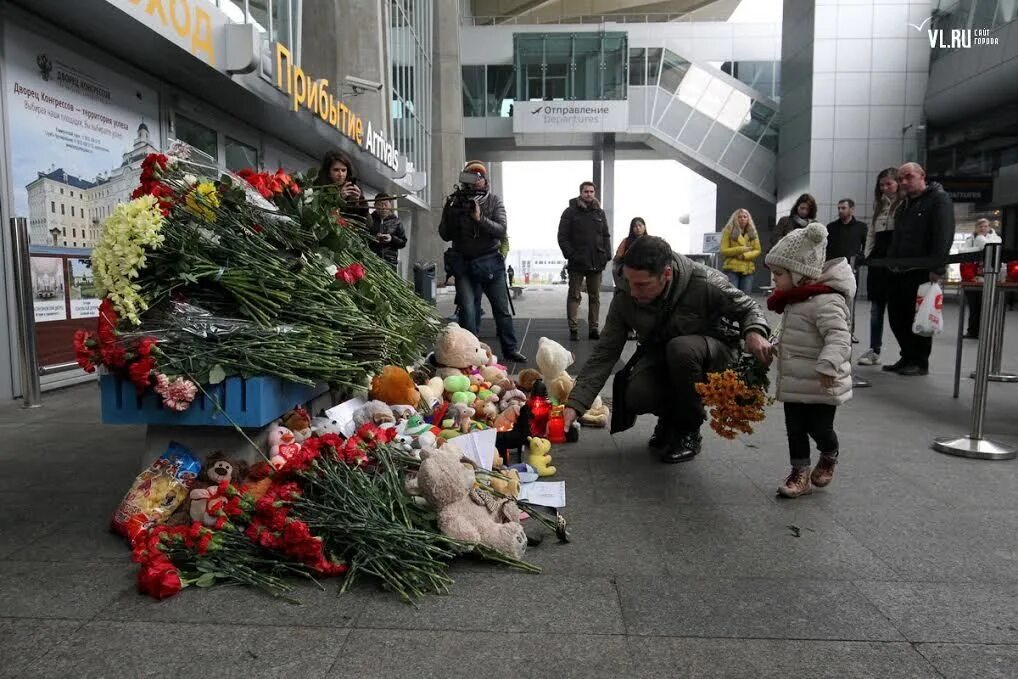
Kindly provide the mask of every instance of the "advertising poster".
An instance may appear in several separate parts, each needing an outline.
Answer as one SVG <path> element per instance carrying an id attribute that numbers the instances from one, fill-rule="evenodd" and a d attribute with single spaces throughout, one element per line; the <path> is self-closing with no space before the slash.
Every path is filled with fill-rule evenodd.
<path id="1" fill-rule="evenodd" d="M 5 64 L 15 215 L 29 218 L 32 245 L 91 248 L 97 240 L 102 221 L 117 203 L 127 200 L 139 180 L 141 160 L 160 146 L 158 123 L 158 97 L 156 91 L 46 39 L 8 22 L 5 29 Z"/>
<path id="2" fill-rule="evenodd" d="M 57 257 L 47 257 L 31 256 L 31 272 L 35 322 L 39 323 L 66 320 L 66 294 L 64 270 L 64 259 Z"/>
<path id="3" fill-rule="evenodd" d="M 70 314 L 72 319 L 89 318 L 97 318 L 100 301 L 96 293 L 92 271 L 88 259 L 69 259 L 70 271 Z"/>
<path id="4" fill-rule="evenodd" d="M 714 254 L 719 253 L 722 239 L 722 233 L 718 232 L 712 233 L 703 233 L 703 248 L 702 252 L 705 254 Z"/>

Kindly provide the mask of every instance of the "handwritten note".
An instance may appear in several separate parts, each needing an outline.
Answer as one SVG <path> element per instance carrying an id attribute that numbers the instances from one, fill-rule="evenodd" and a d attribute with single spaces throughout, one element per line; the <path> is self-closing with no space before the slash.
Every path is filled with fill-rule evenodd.
<path id="1" fill-rule="evenodd" d="M 462 455 L 484 470 L 491 470 L 496 452 L 495 442 L 496 444 L 497 429 L 488 429 L 456 437 L 450 441 L 464 454 Z"/>
<path id="2" fill-rule="evenodd" d="M 540 506 L 556 508 L 562 508 L 566 506 L 565 482 L 535 482 L 521 485 L 519 499 Z"/>

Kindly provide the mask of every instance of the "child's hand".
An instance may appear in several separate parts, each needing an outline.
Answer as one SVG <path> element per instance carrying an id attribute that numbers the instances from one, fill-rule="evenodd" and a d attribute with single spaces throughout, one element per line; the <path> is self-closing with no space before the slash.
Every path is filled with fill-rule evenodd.
<path id="1" fill-rule="evenodd" d="M 834 388 L 835 382 L 835 377 L 822 373 L 818 373 L 819 375 L 821 386 L 826 390 L 830 390 Z"/>

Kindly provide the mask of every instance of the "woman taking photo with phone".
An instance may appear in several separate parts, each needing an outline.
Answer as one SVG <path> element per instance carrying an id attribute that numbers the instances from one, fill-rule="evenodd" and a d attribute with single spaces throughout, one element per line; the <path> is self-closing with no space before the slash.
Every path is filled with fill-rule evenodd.
<path id="1" fill-rule="evenodd" d="M 340 195 L 347 204 L 342 212 L 344 216 L 353 217 L 366 223 L 368 218 L 368 208 L 361 189 L 358 185 L 353 165 L 349 157 L 341 151 L 330 151 L 324 157 L 318 174 L 317 183 L 321 185 L 333 185 L 339 187 Z"/>

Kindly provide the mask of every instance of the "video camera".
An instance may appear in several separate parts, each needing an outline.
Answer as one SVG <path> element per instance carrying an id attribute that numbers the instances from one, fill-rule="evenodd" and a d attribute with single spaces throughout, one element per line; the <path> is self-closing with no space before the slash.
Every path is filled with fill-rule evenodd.
<path id="1" fill-rule="evenodd" d="M 486 192 L 487 188 L 479 188 L 478 185 L 483 178 L 481 174 L 470 172 L 461 172 L 453 192 L 449 198 L 449 206 L 453 208 L 469 212 L 473 209 L 473 205 L 476 199 L 481 196 Z"/>

